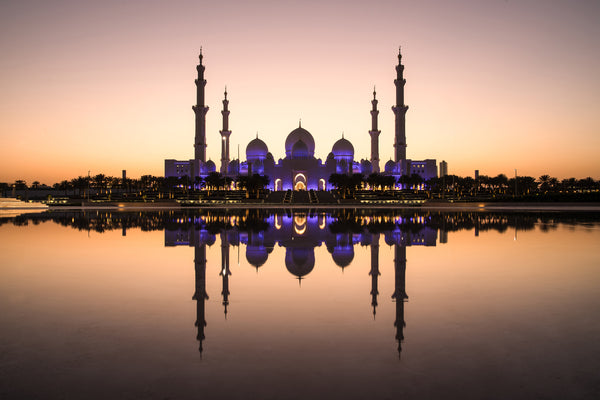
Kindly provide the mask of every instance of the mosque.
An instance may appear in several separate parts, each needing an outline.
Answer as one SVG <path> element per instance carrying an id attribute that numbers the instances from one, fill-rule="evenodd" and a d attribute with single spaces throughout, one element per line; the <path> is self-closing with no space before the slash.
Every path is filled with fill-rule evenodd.
<path id="1" fill-rule="evenodd" d="M 369 133 L 371 148 L 370 159 L 356 160 L 353 144 L 343 137 L 334 144 L 325 161 L 315 157 L 315 141 L 311 133 L 299 124 L 297 128 L 290 132 L 285 141 L 285 157 L 276 161 L 265 142 L 257 137 L 248 143 L 246 150 L 246 161 L 230 160 L 230 136 L 232 132 L 229 128 L 229 102 L 226 89 L 223 98 L 221 141 L 221 156 L 219 172 L 223 175 L 232 177 L 256 173 L 270 177 L 270 189 L 277 191 L 286 190 L 327 190 L 329 176 L 334 173 L 343 174 L 361 173 L 366 176 L 372 173 L 379 173 L 393 176 L 397 179 L 403 175 L 417 174 L 426 180 L 437 176 L 437 164 L 435 159 L 417 160 L 406 159 L 405 115 L 408 108 L 404 103 L 404 86 L 406 81 L 403 77 L 404 68 L 399 50 L 395 84 L 396 89 L 396 104 L 392 107 L 395 117 L 395 128 L 394 159 L 385 163 L 384 170 L 380 171 L 378 115 L 376 92 L 373 92 L 371 115 L 372 123 Z M 193 108 L 195 115 L 195 158 L 190 160 L 165 159 L 165 177 L 179 177 L 188 176 L 192 181 L 197 177 L 204 177 L 218 169 L 212 160 L 206 160 L 206 115 L 209 109 L 205 102 L 205 86 L 203 56 L 201 50 L 197 67 L 198 77 L 195 82 L 197 87 L 197 102 Z"/>

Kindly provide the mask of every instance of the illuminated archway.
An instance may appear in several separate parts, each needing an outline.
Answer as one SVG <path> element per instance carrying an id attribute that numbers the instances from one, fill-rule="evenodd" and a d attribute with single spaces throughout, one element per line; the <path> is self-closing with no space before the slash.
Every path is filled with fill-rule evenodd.
<path id="1" fill-rule="evenodd" d="M 307 224 L 307 220 L 306 215 L 300 214 L 302 215 L 296 215 L 294 218 L 294 232 L 298 235 L 302 235 L 306 232 Z"/>
<path id="2" fill-rule="evenodd" d="M 275 185 L 274 190 L 277 191 L 281 191 L 282 189 L 282 180 L 279 178 L 275 180 Z"/>
<path id="3" fill-rule="evenodd" d="M 326 189 L 326 183 L 325 179 L 321 178 L 319 181 L 319 189 L 325 191 Z"/>
<path id="4" fill-rule="evenodd" d="M 307 190 L 307 180 L 306 176 L 302 173 L 297 173 L 294 178 L 294 190 Z"/>

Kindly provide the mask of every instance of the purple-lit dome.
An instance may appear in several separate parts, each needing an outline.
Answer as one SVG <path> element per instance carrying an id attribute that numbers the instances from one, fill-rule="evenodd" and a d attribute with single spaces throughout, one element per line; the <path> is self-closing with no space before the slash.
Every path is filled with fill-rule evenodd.
<path id="1" fill-rule="evenodd" d="M 396 167 L 396 163 L 392 160 L 388 160 L 390 161 L 386 162 L 384 170 L 386 171 L 384 172 L 392 172 L 394 171 Z"/>
<path id="2" fill-rule="evenodd" d="M 216 167 L 215 163 L 211 160 L 209 159 L 205 164 L 207 172 L 214 172 L 216 171 Z"/>
<path id="3" fill-rule="evenodd" d="M 294 158 L 308 158 L 309 156 L 309 152 L 308 148 L 306 144 L 303 140 L 299 140 L 292 146 L 291 157 Z"/>
<path id="4" fill-rule="evenodd" d="M 291 132 L 286 138 L 285 145 L 286 157 L 292 157 L 292 149 L 295 144 L 300 140 L 304 142 L 307 147 L 308 151 L 308 157 L 314 157 L 315 145 L 314 139 L 310 133 L 306 130 L 300 127 L 298 127 Z"/>
<path id="5" fill-rule="evenodd" d="M 268 152 L 268 148 L 264 141 L 263 141 L 257 137 L 248 143 L 246 150 L 246 155 L 247 159 L 254 158 L 262 158 L 262 159 L 266 158 Z"/>
<path id="6" fill-rule="evenodd" d="M 267 261 L 268 257 L 268 253 L 267 249 L 263 246 L 248 245 L 246 249 L 246 258 L 249 264 L 250 264 L 257 268 L 261 266 Z"/>
<path id="7" fill-rule="evenodd" d="M 351 264 L 354 257 L 354 251 L 352 246 L 346 246 L 342 247 L 334 247 L 332 254 L 332 258 L 335 264 L 343 268 Z"/>
<path id="8" fill-rule="evenodd" d="M 333 146 L 332 151 L 335 157 L 354 157 L 354 150 L 353 146 L 349 141 L 344 138 L 340 138 Z"/>
<path id="9" fill-rule="evenodd" d="M 310 273 L 314 267 L 315 262 L 314 249 L 310 248 L 291 248 L 289 246 L 286 250 L 285 261 L 286 267 L 290 273 L 298 277 L 304 276 Z"/>

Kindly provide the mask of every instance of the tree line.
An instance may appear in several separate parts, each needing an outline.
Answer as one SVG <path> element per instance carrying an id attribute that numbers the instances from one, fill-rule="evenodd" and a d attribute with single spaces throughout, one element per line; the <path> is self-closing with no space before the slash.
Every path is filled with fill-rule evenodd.
<path id="1" fill-rule="evenodd" d="M 426 194 L 430 197 L 453 197 L 458 198 L 481 197 L 498 197 L 517 196 L 521 197 L 545 195 L 588 193 L 600 191 L 600 181 L 589 177 L 582 179 L 571 178 L 560 180 L 545 174 L 536 179 L 530 176 L 520 176 L 509 178 L 503 174 L 492 177 L 485 175 L 481 175 L 476 179 L 472 177 L 462 177 L 455 175 L 448 175 L 424 180 L 419 174 L 403 175 L 396 180 L 393 176 L 377 174 L 366 175 L 360 174 L 347 175 L 341 174 L 332 174 L 329 179 L 329 183 L 339 191 L 343 198 L 351 198 L 357 190 L 371 190 L 375 191 L 400 190 L 405 192 Z"/>
<path id="2" fill-rule="evenodd" d="M 477 178 L 448 175 L 425 180 L 418 174 L 404 175 L 397 179 L 390 175 L 376 174 L 365 175 L 361 174 L 332 174 L 328 180 L 330 187 L 334 188 L 343 198 L 352 198 L 357 190 L 370 190 L 378 192 L 391 191 L 400 191 L 425 194 L 431 197 L 447 197 L 451 198 L 525 196 L 586 193 L 600 191 L 600 182 L 590 177 L 581 179 L 571 178 L 559 180 L 548 175 L 543 175 L 536 179 L 530 176 L 520 176 L 509 178 L 503 174 L 492 176 L 481 175 Z M 81 176 L 68 180 L 63 180 L 50 186 L 41 184 L 38 180 L 29 185 L 23 180 L 17 180 L 13 183 L 0 183 L 0 189 L 5 197 L 12 190 L 30 190 L 52 189 L 66 196 L 85 196 L 85 194 L 107 195 L 111 193 L 167 193 L 172 195 L 180 193 L 184 194 L 199 190 L 213 191 L 218 190 L 246 190 L 250 197 L 257 197 L 259 192 L 270 185 L 270 177 L 256 174 L 251 176 L 241 175 L 234 177 L 224 176 L 216 171 L 205 177 L 160 177 L 149 175 L 142 175 L 139 179 L 121 178 L 99 174 L 92 176 Z"/>
<path id="3" fill-rule="evenodd" d="M 25 180 L 17 180 L 12 184 L 0 182 L 0 189 L 3 195 L 7 195 L 13 189 L 20 191 L 27 190 L 53 190 L 65 196 L 74 196 L 84 197 L 91 193 L 97 195 L 107 195 L 115 193 L 135 194 L 152 193 L 177 194 L 198 190 L 212 191 L 217 190 L 228 190 L 233 188 L 245 190 L 255 197 L 259 190 L 263 189 L 269 185 L 270 181 L 269 177 L 256 174 L 250 176 L 242 175 L 234 177 L 224 176 L 216 171 L 203 178 L 198 176 L 192 179 L 188 176 L 176 177 L 161 177 L 150 175 L 143 175 L 138 179 L 122 178 L 100 174 L 92 176 L 79 176 L 75 178 L 55 183 L 51 186 L 42 184 L 38 181 L 34 181 L 31 185 L 27 185 Z"/>

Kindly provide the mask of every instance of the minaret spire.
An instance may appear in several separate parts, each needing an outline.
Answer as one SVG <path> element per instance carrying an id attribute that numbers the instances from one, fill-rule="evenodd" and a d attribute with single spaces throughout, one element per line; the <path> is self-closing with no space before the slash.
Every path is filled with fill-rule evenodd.
<path id="1" fill-rule="evenodd" d="M 372 166 L 372 173 L 380 173 L 379 158 L 379 153 L 378 138 L 381 132 L 378 128 L 378 116 L 379 112 L 377 109 L 378 100 L 376 98 L 376 89 L 374 85 L 372 105 L 372 110 L 370 111 L 372 118 L 372 125 L 371 129 L 369 133 L 371 137 L 371 157 L 370 161 Z"/>
<path id="2" fill-rule="evenodd" d="M 406 160 L 406 144 L 405 121 L 405 116 L 408 106 L 404 104 L 404 88 L 406 81 L 403 77 L 404 66 L 402 64 L 401 57 L 402 59 L 401 50 L 399 47 L 398 60 L 398 64 L 396 67 L 397 76 L 394 82 L 396 89 L 396 104 L 392 107 L 395 117 L 395 141 L 394 146 L 395 158 L 395 162 L 402 160 Z"/>
<path id="3" fill-rule="evenodd" d="M 228 119 L 230 112 L 228 109 L 229 100 L 227 98 L 227 88 L 225 85 L 224 95 L 222 115 L 223 120 L 223 124 L 222 129 L 220 132 L 222 140 L 221 141 L 221 165 L 220 170 L 221 174 L 225 175 L 228 173 L 228 169 L 230 161 L 229 148 L 229 138 L 231 134 L 231 130 L 229 130 Z"/>
<path id="4" fill-rule="evenodd" d="M 204 78 L 205 67 L 202 63 L 203 59 L 202 48 L 200 48 L 199 63 L 197 66 L 198 77 L 195 81 L 197 88 L 197 99 L 196 104 L 192 107 L 195 113 L 195 154 L 194 159 L 203 163 L 206 163 L 206 123 L 205 116 L 209 109 L 205 104 L 205 87 L 207 82 Z"/>

